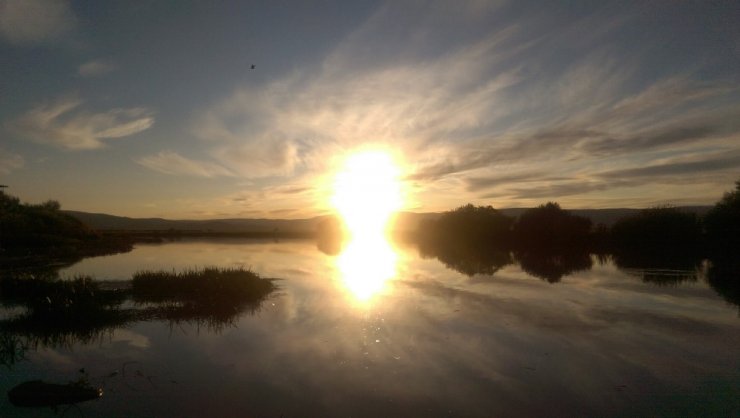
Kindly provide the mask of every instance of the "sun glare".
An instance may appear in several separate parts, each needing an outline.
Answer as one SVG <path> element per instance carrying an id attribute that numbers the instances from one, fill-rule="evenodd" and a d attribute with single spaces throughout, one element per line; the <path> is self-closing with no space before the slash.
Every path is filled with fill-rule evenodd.
<path id="1" fill-rule="evenodd" d="M 352 237 L 364 236 L 384 233 L 388 223 L 393 213 L 402 207 L 402 198 L 400 177 L 401 171 L 389 153 L 381 151 L 366 151 L 348 157 L 342 170 L 336 175 L 332 203 L 343 219 Z"/>
<path id="2" fill-rule="evenodd" d="M 387 281 L 396 276 L 398 256 L 386 239 L 379 235 L 363 239 L 353 239 L 347 246 L 337 259 L 337 268 L 346 287 L 358 302 L 367 302 L 384 288 Z"/>
<path id="3" fill-rule="evenodd" d="M 335 179 L 332 204 L 341 216 L 349 234 L 349 242 L 337 259 L 336 263 L 340 277 L 355 300 L 363 304 L 368 302 L 385 287 L 386 282 L 396 275 L 398 257 L 385 237 L 391 216 L 402 207 L 401 170 L 389 153 L 382 151 L 366 151 L 351 155 L 346 159 Z"/>

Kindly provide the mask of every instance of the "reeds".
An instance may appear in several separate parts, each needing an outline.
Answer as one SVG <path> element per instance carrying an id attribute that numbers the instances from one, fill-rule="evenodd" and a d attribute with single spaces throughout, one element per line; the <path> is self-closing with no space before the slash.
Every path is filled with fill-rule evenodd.
<path id="1" fill-rule="evenodd" d="M 138 272 L 133 276 L 131 290 L 133 298 L 136 302 L 150 302 L 154 303 L 173 302 L 195 303 L 202 305 L 229 305 L 238 304 L 243 302 L 260 300 L 275 289 L 273 281 L 269 279 L 264 279 L 250 270 L 242 268 L 224 268 L 208 267 L 201 270 L 190 269 L 181 272 L 169 271 L 146 271 Z"/>

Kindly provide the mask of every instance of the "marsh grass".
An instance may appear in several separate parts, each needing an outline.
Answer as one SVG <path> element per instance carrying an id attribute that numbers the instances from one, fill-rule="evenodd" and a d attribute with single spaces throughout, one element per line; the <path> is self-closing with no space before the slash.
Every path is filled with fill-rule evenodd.
<path id="1" fill-rule="evenodd" d="M 125 296 L 120 292 L 100 289 L 99 282 L 88 276 L 78 276 L 68 280 L 62 280 L 46 277 L 36 277 L 32 275 L 17 275 L 3 278 L 0 282 L 0 292 L 2 304 L 6 306 L 25 306 L 33 315 L 42 315 L 49 314 L 57 318 L 89 313 L 93 311 L 103 310 L 121 303 Z"/>
<path id="2" fill-rule="evenodd" d="M 131 294 L 135 302 L 152 303 L 174 302 L 187 303 L 205 306 L 231 306 L 240 305 L 245 302 L 258 301 L 262 299 L 276 288 L 272 280 L 262 278 L 250 270 L 242 268 L 224 268 L 208 267 L 201 270 L 190 269 L 181 272 L 169 271 L 144 271 L 136 273 L 132 279 Z"/>
<path id="3" fill-rule="evenodd" d="M 201 270 L 186 270 L 181 272 L 169 271 L 144 271 L 135 274 L 131 283 L 131 299 L 136 303 L 150 305 L 145 311 L 149 319 L 166 320 L 172 324 L 189 323 L 217 331 L 233 324 L 236 318 L 244 312 L 253 313 L 258 310 L 262 302 L 276 287 L 273 280 L 263 278 L 248 269 L 240 268 L 222 268 L 208 267 Z"/>
<path id="4" fill-rule="evenodd" d="M 181 272 L 147 271 L 136 273 L 130 282 L 117 283 L 115 289 L 86 275 L 65 280 L 52 277 L 29 274 L 7 275 L 0 279 L 0 304 L 6 307 L 24 308 L 21 313 L 0 321 L 0 350 L 0 364 L 10 365 L 20 358 L 19 347 L 31 348 L 44 347 L 70 347 L 76 343 L 92 343 L 119 329 L 141 321 L 169 321 L 171 326 L 186 323 L 204 327 L 216 332 L 233 325 L 240 315 L 257 311 L 264 300 L 276 287 L 273 280 L 260 278 L 257 274 L 243 268 L 229 269 L 211 267 L 200 270 L 189 270 Z"/>

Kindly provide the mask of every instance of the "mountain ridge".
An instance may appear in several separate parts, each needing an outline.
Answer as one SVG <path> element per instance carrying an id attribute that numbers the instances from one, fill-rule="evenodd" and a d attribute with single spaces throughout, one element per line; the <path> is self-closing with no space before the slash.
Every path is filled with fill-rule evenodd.
<path id="1" fill-rule="evenodd" d="M 97 213 L 69 210 L 64 211 L 94 229 L 104 231 L 116 230 L 121 231 L 165 231 L 170 230 L 212 232 L 269 232 L 274 231 L 300 233 L 314 233 L 319 224 L 331 215 L 323 215 L 310 218 L 292 219 L 248 218 L 227 218 L 200 220 L 178 219 L 169 219 L 156 217 L 146 218 L 135 218 L 101 213 Z M 601 224 L 612 226 L 619 218 L 637 213 L 643 209 L 623 208 L 607 208 L 605 209 L 569 209 L 571 213 L 591 219 L 594 225 Z M 441 215 L 441 212 L 400 212 L 394 224 L 394 229 L 401 230 L 415 230 L 423 219 L 433 219 Z M 678 206 L 677 209 L 702 215 L 708 211 L 712 206 Z M 499 210 L 507 216 L 516 217 L 529 208 L 507 208 Z"/>

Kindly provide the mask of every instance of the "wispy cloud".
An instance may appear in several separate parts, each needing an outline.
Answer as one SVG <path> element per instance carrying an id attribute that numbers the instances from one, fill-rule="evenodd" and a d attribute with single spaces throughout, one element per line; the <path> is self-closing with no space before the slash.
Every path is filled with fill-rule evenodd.
<path id="1" fill-rule="evenodd" d="M 740 152 L 726 152 L 699 158 L 693 158 L 687 162 L 683 159 L 670 161 L 660 164 L 655 164 L 633 168 L 614 170 L 595 174 L 595 177 L 607 179 L 615 179 L 622 180 L 626 179 L 665 178 L 677 180 L 680 182 L 687 182 L 686 176 L 691 176 L 695 179 L 707 173 L 723 171 L 730 169 L 736 169 L 740 167 Z"/>
<path id="2" fill-rule="evenodd" d="M 145 108 L 112 109 L 104 112 L 92 113 L 79 109 L 84 102 L 76 97 L 66 97 L 52 103 L 41 105 L 29 111 L 7 125 L 11 131 L 24 139 L 72 150 L 86 150 L 102 148 L 105 144 L 103 140 L 129 136 L 143 131 L 151 127 L 154 122 L 154 117 L 152 112 Z"/>
<path id="3" fill-rule="evenodd" d="M 8 174 L 12 171 L 19 169 L 23 167 L 25 163 L 25 161 L 23 157 L 17 154 L 8 151 L 0 147 L 0 174 Z"/>
<path id="4" fill-rule="evenodd" d="M 139 164 L 150 169 L 166 174 L 177 175 L 195 176 L 200 177 L 233 176 L 232 172 L 226 168 L 217 164 L 209 162 L 195 160 L 184 157 L 175 152 L 169 151 L 163 151 L 157 154 L 143 157 L 134 160 Z"/>
<path id="5" fill-rule="evenodd" d="M 501 205 L 518 205 L 514 199 L 557 199 L 621 189 L 646 195 L 644 187 L 662 187 L 668 176 L 648 175 L 675 169 L 674 185 L 693 169 L 707 171 L 705 164 L 685 162 L 668 169 L 666 156 L 709 161 L 711 153 L 737 150 L 735 139 L 740 130 L 739 90 L 731 78 L 705 81 L 696 68 L 674 67 L 668 71 L 645 67 L 644 56 L 660 47 L 660 39 L 649 39 L 637 49 L 619 42 L 643 16 L 639 3 L 624 8 L 594 7 L 592 12 L 563 24 L 550 16 L 524 13 L 528 17 L 497 19 L 498 13 L 511 13 L 501 1 L 483 8 L 477 1 L 450 8 L 449 3 L 432 1 L 422 12 L 405 2 L 387 2 L 314 66 L 309 65 L 262 85 L 246 84 L 201 112 L 190 128 L 211 160 L 238 176 L 250 178 L 317 176 L 330 170 L 338 157 L 351 150 L 374 144 L 396 150 L 406 162 L 405 178 L 418 192 L 440 201 L 439 195 L 455 195 L 457 200 L 494 200 Z M 720 183 L 740 167 L 729 156 L 709 174 L 701 175 L 709 193 L 726 185 Z M 624 174 L 623 178 L 605 178 L 605 173 Z M 643 176 L 631 171 L 644 167 Z"/>
<path id="6" fill-rule="evenodd" d="M 337 54 L 332 54 L 317 73 L 296 74 L 271 83 L 262 89 L 239 88 L 228 98 L 207 110 L 194 126 L 194 131 L 211 149 L 210 154 L 235 171 L 247 177 L 258 177 L 293 174 L 297 170 L 322 171 L 328 167 L 333 157 L 342 152 L 368 143 L 392 146 L 407 154 L 414 154 L 417 161 L 436 158 L 449 145 L 443 141 L 462 133 L 475 131 L 486 125 L 487 118 L 497 111 L 497 92 L 517 82 L 516 70 L 503 72 L 481 83 L 472 83 L 469 78 L 471 72 L 481 71 L 498 58 L 491 50 L 510 35 L 510 30 L 502 30 L 492 34 L 471 47 L 466 47 L 436 61 L 415 65 L 405 63 L 348 74 L 337 68 Z M 439 141 L 434 147 L 428 143 Z"/>
<path id="7" fill-rule="evenodd" d="M 32 44 L 55 41 L 75 27 L 76 19 L 67 0 L 0 0 L 0 36 L 13 44 Z"/>
<path id="8" fill-rule="evenodd" d="M 177 216 L 182 218 L 235 217 L 265 218 L 278 217 L 311 217 L 321 213 L 313 207 L 314 203 L 324 195 L 322 191 L 317 189 L 312 180 L 299 178 L 277 185 L 264 185 L 250 184 L 241 186 L 241 190 L 216 197 L 187 198 L 178 200 L 175 205 L 179 211 Z M 164 207 L 173 205 L 171 201 L 162 202 Z"/>
<path id="9" fill-rule="evenodd" d="M 106 74 L 116 69 L 116 65 L 112 62 L 108 60 L 100 59 L 89 61 L 81 65 L 78 69 L 78 75 L 85 77 L 94 77 Z"/>

